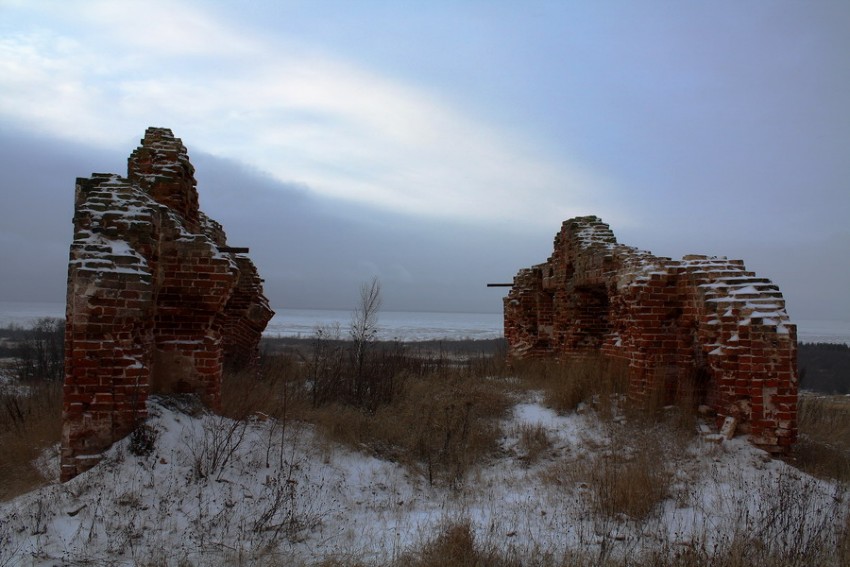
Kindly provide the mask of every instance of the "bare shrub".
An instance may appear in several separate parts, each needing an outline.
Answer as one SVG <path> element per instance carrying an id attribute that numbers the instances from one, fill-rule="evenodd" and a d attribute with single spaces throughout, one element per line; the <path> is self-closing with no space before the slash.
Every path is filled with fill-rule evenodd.
<path id="1" fill-rule="evenodd" d="M 276 418 L 284 427 L 287 419 L 303 420 L 319 425 L 330 439 L 404 464 L 433 483 L 460 483 L 471 465 L 496 452 L 500 436 L 499 421 L 510 405 L 506 382 L 498 380 L 498 373 L 504 373 L 503 362 L 494 363 L 492 356 L 480 355 L 472 360 L 449 357 L 439 347 L 435 353 L 412 352 L 401 343 L 375 344 L 374 335 L 381 286 L 375 281 L 361 289 L 361 303 L 353 316 L 350 342 L 340 341 L 338 331 L 319 329 L 310 348 L 300 348 L 295 355 L 266 355 L 260 374 L 226 374 L 222 386 L 222 404 L 225 415 L 241 420 L 252 414 Z M 201 447 L 199 451 L 208 453 L 210 449 Z"/>
<path id="2" fill-rule="evenodd" d="M 688 546 L 674 549 L 666 548 L 646 553 L 643 563 L 662 566 L 733 567 L 803 567 L 811 565 L 837 567 L 847 565 L 848 550 L 846 525 L 850 516 L 840 499 L 826 504 L 815 483 L 786 473 L 767 484 L 763 481 L 753 488 L 759 496 L 751 500 L 747 498 L 735 505 L 736 524 L 726 533 L 703 534 L 700 540 Z"/>
<path id="3" fill-rule="evenodd" d="M 461 483 L 468 468 L 496 450 L 499 434 L 499 425 L 495 418 L 500 416 L 503 410 L 497 410 L 493 405 L 501 405 L 489 393 L 468 383 L 444 385 L 444 389 L 432 393 L 430 399 L 422 389 L 423 382 L 412 388 L 398 412 L 388 410 L 381 418 L 381 422 L 390 425 L 398 414 L 408 416 L 408 424 L 414 427 L 401 430 L 396 426 L 393 437 L 404 444 L 420 464 L 423 475 L 433 484 L 438 481 Z"/>
<path id="4" fill-rule="evenodd" d="M 299 452 L 299 429 L 291 427 L 291 411 L 306 414 L 310 406 L 305 390 L 304 376 L 290 357 L 278 355 L 265 358 L 260 371 L 227 372 L 223 377 L 223 415 L 211 415 L 207 409 L 191 407 L 188 413 L 201 418 L 200 426 L 185 440 L 192 466 L 192 479 L 202 485 L 208 481 L 232 482 L 232 474 L 245 466 L 244 455 L 250 454 L 252 466 L 262 466 L 264 453 L 266 473 L 261 487 L 251 495 L 252 521 L 239 527 L 241 537 L 247 538 L 249 548 L 264 551 L 259 556 L 246 563 L 240 555 L 234 564 L 256 564 L 277 565 L 276 547 L 283 540 L 293 543 L 321 523 L 326 511 L 318 507 L 321 500 L 315 496 L 326 488 L 321 484 L 306 483 L 302 472 L 305 458 Z M 228 513 L 222 512 L 214 516 L 227 522 Z M 173 398 L 163 398 L 162 402 L 167 405 L 175 403 Z M 288 559 L 282 564 L 291 564 Z"/>
<path id="5" fill-rule="evenodd" d="M 4 336 L 10 339 L 3 355 L 11 356 L 1 369 L 7 382 L 0 384 L 0 448 L 3 456 L 0 460 L 0 501 L 11 498 L 30 490 L 45 482 L 44 472 L 37 470 L 33 462 L 43 451 L 59 442 L 61 434 L 62 392 L 62 380 L 64 372 L 64 354 L 63 350 L 64 320 L 46 318 L 35 321 L 29 329 L 17 328 L 4 329 Z"/>
<path id="6" fill-rule="evenodd" d="M 843 500 L 848 496 L 837 489 L 831 494 L 824 494 L 820 483 L 809 477 L 805 477 L 791 468 L 787 468 L 770 483 L 760 483 L 757 488 L 756 508 L 753 519 L 743 525 L 744 532 L 762 544 L 766 551 L 780 564 L 801 566 L 826 563 L 836 547 L 836 522 L 846 521 L 849 512 Z"/>
<path id="7" fill-rule="evenodd" d="M 358 385 L 354 392 L 354 405 L 361 407 L 367 411 L 374 412 L 382 405 L 392 403 L 395 398 L 403 389 L 405 380 L 412 375 L 420 375 L 422 371 L 422 362 L 414 357 L 409 357 L 400 343 L 393 343 L 372 349 L 364 359 L 362 369 L 357 370 L 363 374 L 355 381 Z"/>
<path id="8" fill-rule="evenodd" d="M 844 523 L 837 538 L 835 549 L 835 556 L 838 564 L 843 565 L 850 565 L 850 513 L 846 514 Z"/>
<path id="9" fill-rule="evenodd" d="M 345 366 L 346 362 L 345 349 L 339 338 L 339 326 L 332 328 L 320 328 L 316 330 L 311 352 L 304 365 L 307 375 L 312 405 L 316 407 L 337 401 L 344 397 L 348 397 Z"/>
<path id="10" fill-rule="evenodd" d="M 381 287 L 376 277 L 368 284 L 364 284 L 360 290 L 360 300 L 352 315 L 348 341 L 341 341 L 339 326 L 318 329 L 307 354 L 301 353 L 313 407 L 320 407 L 327 404 L 346 404 L 373 412 L 380 406 L 391 402 L 400 389 L 406 372 L 414 360 L 407 356 L 401 343 L 378 344 L 377 339 L 378 312 L 381 305 Z M 420 359 L 418 366 L 423 365 Z"/>
<path id="11" fill-rule="evenodd" d="M 138 456 L 149 456 L 154 450 L 158 433 L 156 429 L 145 423 L 137 425 L 131 434 L 128 449 L 131 454 Z"/>
<path id="12" fill-rule="evenodd" d="M 280 474 L 268 477 L 265 484 L 265 489 L 271 494 L 267 503 L 259 509 L 252 528 L 254 532 L 268 532 L 267 543 L 276 542 L 280 536 L 285 536 L 291 541 L 295 540 L 299 532 L 305 529 L 313 527 L 319 520 L 302 513 L 301 501 L 304 497 L 299 486 L 299 481 L 292 475 L 298 467 L 291 465 L 279 470 Z"/>
<path id="13" fill-rule="evenodd" d="M 192 456 L 194 479 L 205 479 L 215 476 L 218 481 L 226 466 L 245 438 L 247 427 L 247 420 L 234 420 L 221 416 L 211 416 L 203 421 L 201 434 L 191 437 L 187 443 L 188 449 Z"/>
<path id="14" fill-rule="evenodd" d="M 400 390 L 405 376 L 409 373 L 421 373 L 426 361 L 409 357 L 401 343 L 392 343 L 373 346 L 359 354 L 355 343 L 325 339 L 324 330 L 317 331 L 316 343 L 309 358 L 305 362 L 308 389 L 313 407 L 319 407 L 326 404 L 339 403 L 374 411 L 382 404 L 390 403 Z"/>
<path id="15" fill-rule="evenodd" d="M 508 363 L 506 353 L 503 346 L 491 354 L 478 353 L 473 356 L 465 356 L 464 363 L 469 367 L 469 371 L 472 375 L 491 378 L 501 378 L 514 377 L 515 373 Z"/>

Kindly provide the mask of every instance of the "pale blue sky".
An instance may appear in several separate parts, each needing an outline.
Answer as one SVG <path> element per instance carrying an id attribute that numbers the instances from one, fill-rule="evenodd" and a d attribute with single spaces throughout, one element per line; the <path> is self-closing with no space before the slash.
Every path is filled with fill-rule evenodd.
<path id="1" fill-rule="evenodd" d="M 579 214 L 597 214 L 610 224 L 620 241 L 665 256 L 701 253 L 743 258 L 749 267 L 782 286 L 792 318 L 850 318 L 850 3 L 844 1 L 542 2 L 450 1 L 76 1 L 0 0 L 0 260 L 14 276 L 0 283 L 3 300 L 63 300 L 74 178 L 105 170 L 124 173 L 126 158 L 148 125 L 171 127 L 184 141 L 197 168 L 202 209 L 223 223 L 233 244 L 250 246 L 275 306 L 348 308 L 361 282 L 376 274 L 383 280 L 388 309 L 496 311 L 501 292 L 482 287 L 488 281 L 509 281 L 517 269 L 545 260 L 561 221 Z"/>

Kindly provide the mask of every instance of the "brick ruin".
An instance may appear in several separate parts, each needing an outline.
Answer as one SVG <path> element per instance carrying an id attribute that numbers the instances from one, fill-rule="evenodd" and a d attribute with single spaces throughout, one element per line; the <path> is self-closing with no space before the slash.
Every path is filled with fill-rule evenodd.
<path id="1" fill-rule="evenodd" d="M 182 141 L 165 128 L 148 128 L 139 148 L 129 156 L 127 178 L 114 174 L 97 174 L 76 180 L 74 234 L 70 252 L 67 292 L 61 478 L 64 482 L 92 467 L 111 444 L 129 434 L 146 415 L 146 400 L 150 393 L 195 393 L 209 406 L 216 409 L 220 403 L 223 366 L 248 367 L 258 360 L 260 335 L 273 315 L 263 291 L 260 277 L 245 248 L 228 247 L 222 226 L 199 211 L 194 170 Z"/>
<path id="2" fill-rule="evenodd" d="M 695 403 L 710 408 L 721 422 L 730 417 L 736 420 L 738 432 L 748 433 L 753 444 L 774 453 L 786 453 L 796 440 L 797 377 L 796 326 L 789 321 L 782 295 L 775 284 L 746 270 L 743 261 L 692 254 L 676 261 L 618 243 L 609 226 L 595 216 L 566 220 L 555 238 L 553 255 L 544 263 L 519 271 L 504 302 L 505 333 L 510 355 L 515 358 L 542 357 L 568 358 L 597 353 L 628 363 L 629 398 L 644 404 L 657 395 L 666 403 L 695 393 Z"/>

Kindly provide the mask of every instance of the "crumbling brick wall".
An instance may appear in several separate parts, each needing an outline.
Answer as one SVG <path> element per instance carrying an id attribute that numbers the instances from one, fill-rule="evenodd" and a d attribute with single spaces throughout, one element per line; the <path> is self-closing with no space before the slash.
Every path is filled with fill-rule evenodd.
<path id="1" fill-rule="evenodd" d="M 505 334 L 511 356 L 521 358 L 540 356 L 573 357 L 595 352 L 626 361 L 629 367 L 629 396 L 640 403 L 659 397 L 667 402 L 695 393 L 697 403 L 709 406 L 721 420 L 728 416 L 736 418 L 739 432 L 749 433 L 752 443 L 772 452 L 787 452 L 796 439 L 797 375 L 796 326 L 790 322 L 778 286 L 746 269 L 741 260 L 692 255 L 676 261 L 618 243 L 609 226 L 595 216 L 568 219 L 555 238 L 553 255 L 544 263 L 519 271 L 504 302 Z"/>
<path id="2" fill-rule="evenodd" d="M 129 157 L 127 178 L 112 174 L 98 174 L 76 180 L 74 238 L 70 248 L 66 315 L 65 368 L 61 477 L 64 482 L 96 464 L 105 448 L 132 431 L 146 415 L 146 400 L 150 393 L 196 393 L 212 408 L 220 406 L 222 365 L 245 367 L 257 362 L 260 335 L 273 314 L 263 293 L 262 282 L 245 249 L 228 247 L 222 227 L 199 211 L 194 171 L 182 142 L 166 128 L 148 128 L 141 146 Z"/>

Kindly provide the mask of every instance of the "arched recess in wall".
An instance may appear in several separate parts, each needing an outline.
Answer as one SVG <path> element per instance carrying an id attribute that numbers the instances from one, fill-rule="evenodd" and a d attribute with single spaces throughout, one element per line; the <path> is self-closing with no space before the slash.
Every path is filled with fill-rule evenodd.
<path id="1" fill-rule="evenodd" d="M 549 289 L 544 288 L 537 292 L 537 333 L 538 347 L 548 349 L 554 345 L 555 337 L 555 328 L 554 309 L 555 301 L 554 294 Z"/>
<path id="2" fill-rule="evenodd" d="M 575 286 L 573 293 L 573 307 L 577 323 L 576 328 L 579 332 L 574 338 L 574 347 L 582 350 L 587 349 L 599 349 L 610 330 L 609 308 L 610 304 L 606 287 L 604 283 Z"/>

